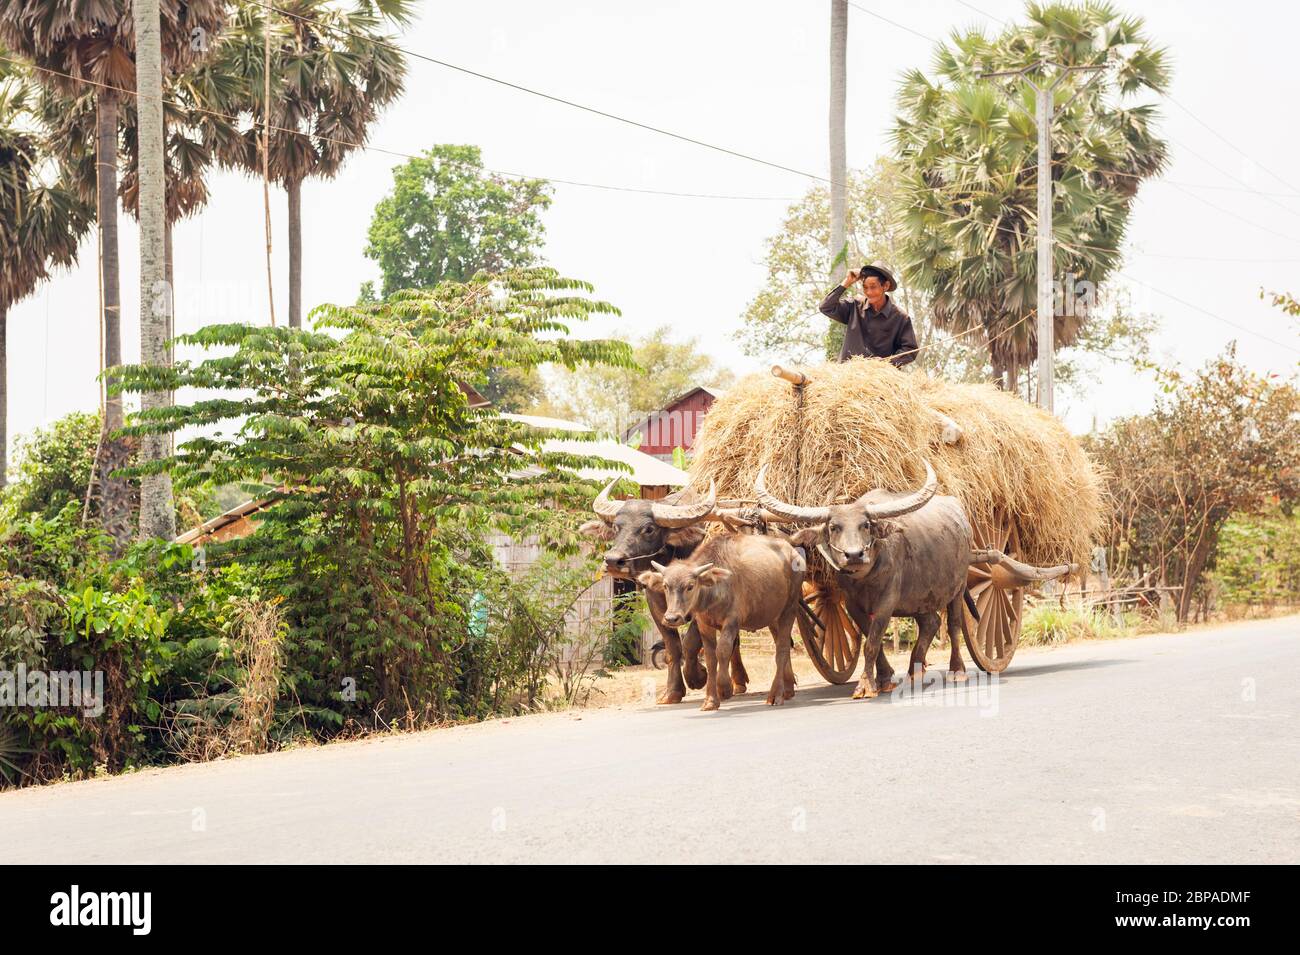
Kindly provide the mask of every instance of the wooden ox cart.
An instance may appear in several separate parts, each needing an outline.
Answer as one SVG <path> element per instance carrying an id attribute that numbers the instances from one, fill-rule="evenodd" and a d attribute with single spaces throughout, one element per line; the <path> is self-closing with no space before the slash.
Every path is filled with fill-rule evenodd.
<path id="1" fill-rule="evenodd" d="M 1001 672 L 1010 663 L 1020 638 L 1026 591 L 1044 581 L 1068 576 L 1087 554 L 1104 515 L 1099 480 L 1079 446 L 1056 419 L 988 385 L 955 385 L 901 372 L 883 362 L 858 360 L 805 372 L 773 367 L 773 377 L 751 375 L 716 403 L 705 420 L 691 470 L 696 487 L 715 481 L 721 510 L 747 520 L 770 521 L 777 517 L 756 507 L 752 487 L 759 467 L 777 468 L 782 499 L 809 506 L 853 499 L 874 485 L 900 490 L 916 486 L 923 459 L 932 461 L 940 476 L 940 490 L 961 499 L 973 527 L 975 550 L 967 579 L 980 619 L 965 611 L 961 628 L 968 651 L 982 671 Z M 863 636 L 847 612 L 827 560 L 811 553 L 799 627 L 808 655 L 825 680 L 841 685 L 852 680 L 862 652 Z"/>

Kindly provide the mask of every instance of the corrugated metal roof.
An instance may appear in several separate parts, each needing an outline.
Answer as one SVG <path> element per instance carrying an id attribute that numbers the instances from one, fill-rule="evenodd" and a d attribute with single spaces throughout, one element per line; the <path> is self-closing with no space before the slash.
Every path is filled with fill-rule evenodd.
<path id="1" fill-rule="evenodd" d="M 642 486 L 668 486 L 681 487 L 690 483 L 690 475 L 681 469 L 610 438 L 605 438 L 593 441 L 554 439 L 543 441 L 542 450 L 580 455 L 597 456 L 627 464 L 633 469 L 631 474 L 610 468 L 585 468 L 579 470 L 580 476 L 592 480 L 608 480 L 616 476 L 626 477 Z M 537 427 L 586 433 L 591 430 L 580 423 L 547 417 L 513 414 L 502 414 L 507 418 Z M 534 469 L 525 469 L 522 473 L 532 473 Z"/>

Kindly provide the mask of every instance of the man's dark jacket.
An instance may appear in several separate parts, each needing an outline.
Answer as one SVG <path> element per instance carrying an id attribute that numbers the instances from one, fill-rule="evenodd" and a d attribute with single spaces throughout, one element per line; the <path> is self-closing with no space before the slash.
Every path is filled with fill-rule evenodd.
<path id="1" fill-rule="evenodd" d="M 879 313 L 865 301 L 841 300 L 846 290 L 838 284 L 821 303 L 820 312 L 847 326 L 839 361 L 855 356 L 887 358 L 898 368 L 914 360 L 918 346 L 910 317 L 894 304 L 893 298 L 887 295 L 884 307 Z"/>

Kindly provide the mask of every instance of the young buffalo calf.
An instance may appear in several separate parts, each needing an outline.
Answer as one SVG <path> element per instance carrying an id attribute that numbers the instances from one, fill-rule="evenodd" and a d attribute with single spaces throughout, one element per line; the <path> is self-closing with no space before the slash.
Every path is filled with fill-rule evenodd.
<path id="1" fill-rule="evenodd" d="M 663 618 L 667 626 L 695 625 L 703 638 L 706 668 L 706 698 L 701 710 L 717 710 L 722 700 L 732 696 L 732 684 L 727 670 L 741 630 L 771 629 L 776 645 L 776 672 L 766 703 L 775 706 L 794 696 L 795 678 L 790 659 L 792 626 L 801 593 L 806 562 L 795 546 L 805 543 L 801 537 L 786 539 L 753 534 L 722 534 L 705 542 L 688 558 L 665 566 L 652 562 L 653 570 L 642 573 L 637 580 L 649 590 L 662 594 L 666 605 Z"/>

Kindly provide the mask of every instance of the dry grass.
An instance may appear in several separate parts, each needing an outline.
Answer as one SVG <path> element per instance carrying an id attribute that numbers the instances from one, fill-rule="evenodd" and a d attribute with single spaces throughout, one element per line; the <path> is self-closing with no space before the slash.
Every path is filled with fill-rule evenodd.
<path id="1" fill-rule="evenodd" d="M 811 367 L 801 409 L 796 388 L 763 372 L 742 379 L 711 407 L 695 444 L 692 472 L 696 488 L 715 479 L 720 498 L 753 498 L 753 483 L 761 466 L 768 464 L 767 485 L 779 497 L 800 505 L 821 505 L 858 496 L 874 486 L 896 491 L 916 488 L 924 478 L 923 458 L 929 459 L 940 480 L 940 492 L 959 497 L 977 529 L 1001 513 L 1011 514 L 1019 534 L 1021 558 L 1035 564 L 1086 561 L 1105 515 L 1101 478 L 1077 442 L 1057 419 L 990 385 L 953 384 L 899 371 L 882 360 L 859 359 Z M 940 439 L 942 424 L 929 410 L 941 412 L 958 422 L 965 434 L 956 445 L 944 445 Z"/>
<path id="2" fill-rule="evenodd" d="M 283 612 L 279 600 L 240 599 L 236 603 L 229 637 L 238 667 L 238 677 L 227 690 L 212 695 L 204 692 L 171 708 L 162 726 L 169 750 L 182 760 L 195 762 L 212 760 L 239 753 L 260 753 L 268 751 L 283 662 Z"/>
<path id="3" fill-rule="evenodd" d="M 239 752 L 264 753 L 269 747 L 269 735 L 274 715 L 282 666 L 282 647 L 284 636 L 282 624 L 282 608 L 277 601 L 246 600 L 241 602 L 234 623 L 238 638 L 236 646 L 244 678 L 238 688 L 239 706 L 231 728 L 232 743 Z"/>

